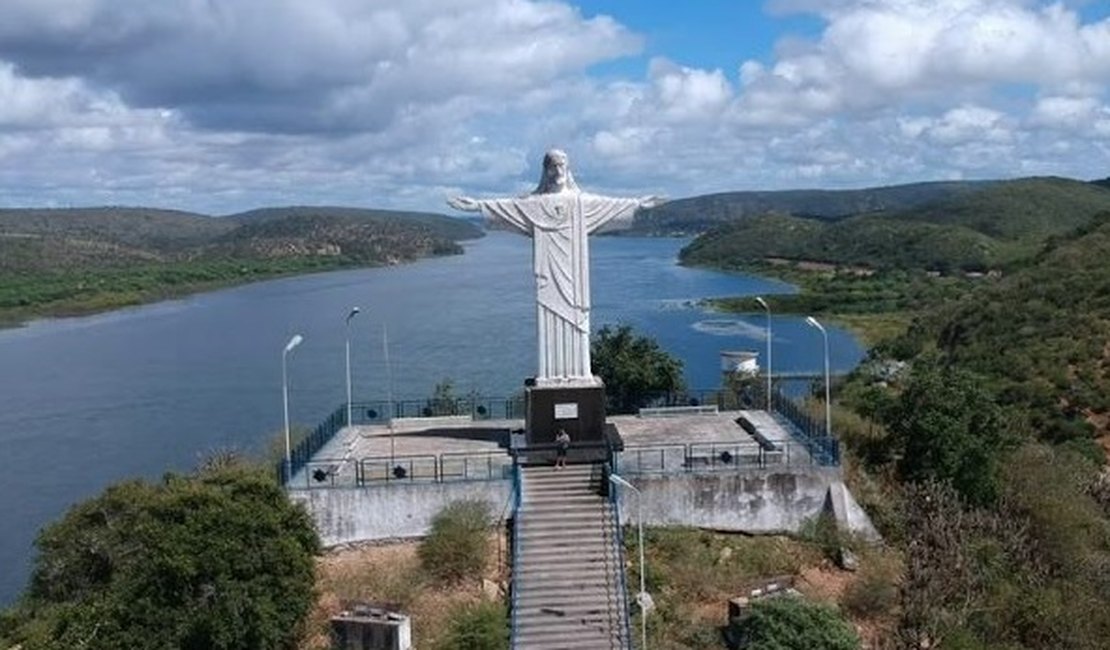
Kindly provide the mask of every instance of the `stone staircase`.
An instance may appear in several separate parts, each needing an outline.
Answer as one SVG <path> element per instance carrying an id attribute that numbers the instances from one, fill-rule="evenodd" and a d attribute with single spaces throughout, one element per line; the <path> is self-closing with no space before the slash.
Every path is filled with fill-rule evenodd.
<path id="1" fill-rule="evenodd" d="M 517 537 L 514 564 L 513 630 L 514 650 L 628 650 L 623 565 L 612 505 L 601 493 L 602 465 L 572 465 L 556 471 L 551 466 L 521 467 L 521 500 L 515 528 Z"/>

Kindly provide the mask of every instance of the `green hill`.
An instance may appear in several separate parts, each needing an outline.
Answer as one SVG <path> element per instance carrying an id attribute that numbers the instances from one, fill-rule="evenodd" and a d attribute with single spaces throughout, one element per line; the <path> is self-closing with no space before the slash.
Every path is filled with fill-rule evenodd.
<path id="1" fill-rule="evenodd" d="M 780 215 L 767 215 L 754 218 L 704 234 L 682 250 L 680 260 L 686 264 L 730 268 L 767 260 L 805 261 L 879 269 L 884 268 L 937 270 L 947 272 L 958 270 L 978 271 L 990 268 L 1009 250 L 1005 245 L 989 237 L 963 227 L 910 222 L 898 222 L 886 217 L 864 216 L 831 223 Z"/>
<path id="2" fill-rule="evenodd" d="M 77 242 L 96 242 L 132 249 L 141 249 L 150 253 L 163 254 L 202 244 L 221 234 L 234 228 L 235 224 L 193 213 L 143 208 L 103 207 L 97 208 L 54 209 L 0 209 L 0 237 L 17 237 L 21 235 L 34 235 L 53 240 L 65 239 Z"/>
<path id="3" fill-rule="evenodd" d="M 729 192 L 674 200 L 638 214 L 633 227 L 627 234 L 656 235 L 696 234 L 735 220 L 772 213 L 784 214 L 828 220 L 836 220 L 863 213 L 906 210 L 942 200 L 969 194 L 991 185 L 992 181 L 970 182 L 957 181 L 920 183 L 855 190 L 804 190 Z"/>
<path id="4" fill-rule="evenodd" d="M 833 221 L 777 215 L 757 217 L 722 226 L 699 237 L 682 251 L 681 259 L 686 264 L 736 267 L 773 258 L 872 268 L 892 268 L 942 271 L 983 271 L 1007 265 L 1036 253 L 1049 237 L 1058 236 L 1088 223 L 1094 216 L 1110 209 L 1110 191 L 1090 184 L 1062 179 L 1033 178 L 979 185 L 975 191 L 905 211 L 860 215 Z"/>
<path id="5" fill-rule="evenodd" d="M 0 210 L 0 322 L 15 322 L 40 315 L 61 315 L 103 310 L 220 286 L 288 274 L 348 267 L 396 264 L 428 256 L 462 253 L 458 240 L 482 236 L 482 230 L 473 224 L 435 214 L 343 208 L 292 207 L 266 209 L 220 218 L 181 212 L 135 208 L 99 208 L 60 210 Z"/>
<path id="6" fill-rule="evenodd" d="M 979 191 L 963 196 L 944 200 L 892 215 L 901 220 L 926 222 L 933 224 L 963 226 L 1001 240 L 1041 240 L 1050 235 L 1065 233 L 1085 225 L 1094 215 L 1110 209 L 1110 190 L 1090 183 L 1060 178 L 1029 178 L 993 184 Z"/>
<path id="7" fill-rule="evenodd" d="M 1027 409 L 1036 431 L 1056 442 L 1087 434 L 1087 421 L 1106 429 L 1110 408 L 1110 263 L 1110 212 L 1068 237 L 1056 240 L 1026 266 L 995 283 L 984 284 L 957 303 L 935 311 L 907 336 L 913 344 L 901 347 L 912 350 L 936 344 L 952 361 L 993 379 L 1004 399 Z"/>

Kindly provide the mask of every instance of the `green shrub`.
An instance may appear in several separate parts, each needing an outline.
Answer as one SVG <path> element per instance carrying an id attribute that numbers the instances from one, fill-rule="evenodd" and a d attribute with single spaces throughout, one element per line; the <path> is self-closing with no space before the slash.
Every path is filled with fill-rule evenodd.
<path id="1" fill-rule="evenodd" d="M 747 643 L 746 650 L 859 650 L 860 641 L 852 626 L 834 610 L 828 607 L 807 602 L 796 597 L 780 597 L 758 602 L 753 606 L 749 615 L 737 624 L 740 637 Z"/>
<path id="2" fill-rule="evenodd" d="M 447 632 L 437 645 L 440 650 L 507 650 L 509 646 L 509 632 L 506 608 L 503 603 L 492 601 L 483 601 L 478 603 L 461 606 L 452 611 L 449 617 Z"/>
<path id="3" fill-rule="evenodd" d="M 419 547 L 418 554 L 424 569 L 432 577 L 443 582 L 457 582 L 467 577 L 478 577 L 486 567 L 487 557 L 487 538 L 491 524 L 491 515 L 488 503 L 474 500 L 464 500 L 451 503 L 433 518 L 430 532 Z"/>
<path id="4" fill-rule="evenodd" d="M 899 592 L 889 572 L 871 568 L 864 571 L 860 577 L 851 583 L 845 592 L 842 603 L 846 610 L 859 617 L 868 618 L 886 614 L 898 600 Z"/>
<path id="5" fill-rule="evenodd" d="M 169 474 L 158 485 L 137 480 L 111 486 L 100 496 L 73 507 L 63 519 L 45 528 L 36 541 L 39 551 L 32 578 L 23 599 L 2 625 L 0 647 L 21 643 L 24 649 L 61 648 L 117 649 L 206 648 L 214 649 L 292 647 L 314 600 L 314 557 L 319 545 L 312 523 L 302 507 L 294 506 L 266 471 L 228 465 L 187 476 Z"/>

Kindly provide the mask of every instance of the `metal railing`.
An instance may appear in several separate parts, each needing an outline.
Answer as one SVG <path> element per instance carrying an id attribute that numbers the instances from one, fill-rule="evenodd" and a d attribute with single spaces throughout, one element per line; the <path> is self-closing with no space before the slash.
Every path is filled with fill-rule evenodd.
<path id="1" fill-rule="evenodd" d="M 337 408 L 311 432 L 290 449 L 290 462 L 287 467 L 284 458 L 277 462 L 276 469 L 280 484 L 285 485 L 308 463 L 313 460 L 313 456 L 333 438 L 335 434 L 346 425 L 347 410 L 344 404 Z"/>
<path id="2" fill-rule="evenodd" d="M 352 403 L 352 425 L 385 424 L 396 418 L 411 418 L 465 415 L 476 421 L 491 420 L 520 420 L 525 416 L 524 396 L 507 398 L 490 398 L 471 396 L 456 398 L 433 398 L 389 401 L 383 400 Z M 640 408 L 651 409 L 715 406 L 722 410 L 745 408 L 764 408 L 766 392 L 754 384 L 739 393 L 726 388 L 675 392 L 641 394 L 630 400 L 622 407 L 611 400 L 608 415 L 635 414 Z M 822 459 L 822 464 L 839 464 L 839 447 L 829 436 L 822 419 L 812 417 L 805 408 L 791 397 L 809 392 L 802 384 L 784 387 L 791 378 L 776 376 L 777 385 L 771 400 L 773 412 L 779 414 L 793 437 Z M 318 460 L 313 458 L 343 427 L 348 426 L 346 404 L 338 407 L 308 435 L 297 443 L 291 451 L 291 464 L 287 468 L 283 459 L 276 464 L 277 475 L 283 485 L 311 462 L 315 466 Z M 799 375 L 798 379 L 811 380 L 810 375 Z"/>
<path id="3" fill-rule="evenodd" d="M 512 572 L 510 588 L 510 646 L 513 650 L 517 649 L 517 640 L 519 601 L 519 588 L 520 584 L 518 567 L 520 559 L 520 513 L 522 501 L 521 494 L 521 472 L 519 464 L 514 464 L 512 469 L 514 501 L 513 511 L 512 548 Z"/>
<path id="4" fill-rule="evenodd" d="M 299 489 L 351 488 L 386 484 L 510 480 L 512 471 L 513 459 L 506 451 L 493 452 L 455 452 L 436 455 L 403 455 L 351 458 L 316 458 L 302 465 L 303 473 L 294 476 L 297 482 L 289 481 L 288 487 Z"/>
<path id="5" fill-rule="evenodd" d="M 620 453 L 622 472 L 626 474 L 658 474 L 738 471 L 809 466 L 837 466 L 839 459 L 839 444 L 834 438 L 805 442 L 791 441 L 767 446 L 754 442 L 716 441 L 681 444 L 653 445 L 627 445 Z"/>
<path id="6" fill-rule="evenodd" d="M 352 403 L 353 424 L 386 424 L 392 419 L 451 416 L 468 416 L 477 421 L 490 420 L 510 420 L 523 419 L 525 414 L 524 397 L 501 398 L 495 397 L 475 397 L 411 399 L 390 401 L 383 400 Z"/>
<path id="7" fill-rule="evenodd" d="M 612 473 L 618 473 L 619 463 L 619 456 L 614 454 L 606 465 L 606 470 L 602 480 L 607 493 L 613 519 L 612 525 L 616 532 L 612 544 L 614 548 L 617 573 L 620 577 L 619 593 L 620 599 L 619 605 L 621 612 L 624 642 L 621 647 L 632 649 L 631 630 L 631 613 L 628 594 L 628 586 L 625 567 L 627 566 L 624 553 L 625 546 L 624 529 L 621 523 L 620 505 L 616 490 L 609 485 L 608 475 Z M 643 571 L 643 566 L 638 569 Z"/>

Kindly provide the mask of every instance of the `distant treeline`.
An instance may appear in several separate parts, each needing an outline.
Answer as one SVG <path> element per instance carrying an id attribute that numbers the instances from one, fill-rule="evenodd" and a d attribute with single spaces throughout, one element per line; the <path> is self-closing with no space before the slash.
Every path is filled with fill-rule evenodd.
<path id="1" fill-rule="evenodd" d="M 1110 191 L 1098 185 L 1056 178 L 1041 178 L 973 185 L 974 190 L 907 209 L 865 214 L 830 220 L 779 214 L 768 214 L 736 220 L 705 233 L 681 252 L 684 264 L 737 267 L 768 260 L 826 263 L 872 269 L 917 269 L 944 273 L 981 272 L 1006 267 L 1035 253 L 1047 238 L 1062 235 L 1089 222 L 1097 214 L 1110 211 Z"/>
<path id="2" fill-rule="evenodd" d="M 61 210 L 0 210 L 0 321 L 13 322 L 35 316 L 93 312 L 213 287 L 283 275 L 349 267 L 397 264 L 431 256 L 462 253 L 458 240 L 480 237 L 483 232 L 474 224 L 434 214 L 322 207 L 269 208 L 225 217 L 210 217 L 189 213 L 138 208 L 104 208 Z"/>

